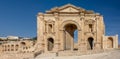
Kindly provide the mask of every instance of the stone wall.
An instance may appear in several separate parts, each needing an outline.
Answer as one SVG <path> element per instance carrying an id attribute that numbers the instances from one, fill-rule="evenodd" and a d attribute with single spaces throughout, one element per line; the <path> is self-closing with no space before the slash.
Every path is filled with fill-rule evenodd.
<path id="1" fill-rule="evenodd" d="M 7 54 L 3 53 L 1 54 L 0 55 L 0 59 L 34 59 L 34 54 L 30 53 L 5 53 Z"/>

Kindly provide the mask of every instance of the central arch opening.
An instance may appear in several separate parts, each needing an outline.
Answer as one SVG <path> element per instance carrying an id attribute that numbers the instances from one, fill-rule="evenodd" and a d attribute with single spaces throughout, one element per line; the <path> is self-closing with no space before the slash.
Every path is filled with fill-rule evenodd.
<path id="1" fill-rule="evenodd" d="M 77 47 L 78 39 L 78 33 L 77 26 L 74 24 L 68 24 L 64 26 L 65 31 L 64 32 L 65 36 L 64 34 L 64 49 L 67 50 L 78 50 L 78 45 Z"/>

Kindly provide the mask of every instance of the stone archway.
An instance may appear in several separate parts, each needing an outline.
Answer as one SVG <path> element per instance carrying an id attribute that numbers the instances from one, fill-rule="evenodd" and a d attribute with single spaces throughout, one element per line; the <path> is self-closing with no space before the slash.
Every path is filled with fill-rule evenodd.
<path id="1" fill-rule="evenodd" d="M 69 20 L 65 21 L 61 24 L 60 29 L 61 30 L 65 30 L 64 26 L 65 28 L 65 25 L 69 24 L 73 24 L 76 25 L 77 28 L 80 32 L 81 29 L 78 23 L 78 22 L 72 20 Z"/>
<path id="2" fill-rule="evenodd" d="M 107 48 L 113 48 L 113 38 L 111 37 L 110 36 L 107 40 Z"/>
<path id="3" fill-rule="evenodd" d="M 94 39 L 91 37 L 89 37 L 88 40 L 88 45 L 87 46 L 88 50 L 92 50 L 93 48 Z"/>
<path id="4" fill-rule="evenodd" d="M 60 35 L 62 39 L 62 43 L 61 44 L 62 50 L 78 50 L 78 46 L 80 42 L 81 36 L 81 29 L 79 25 L 76 21 L 70 20 L 66 20 L 68 21 L 65 21 L 62 23 L 60 27 L 61 35 Z M 77 37 L 76 42 L 74 37 L 76 37 L 74 35 L 76 34 L 73 32 L 77 31 Z"/>
<path id="5" fill-rule="evenodd" d="M 49 44 L 47 45 L 48 47 L 47 46 L 48 51 L 52 51 L 54 46 L 54 39 L 52 38 L 48 38 L 47 43 Z"/>
<path id="6" fill-rule="evenodd" d="M 75 49 L 74 46 L 78 43 L 73 41 L 75 40 L 74 37 L 75 36 L 74 33 L 77 29 L 77 26 L 73 24 L 68 24 L 64 26 L 65 30 L 64 31 L 65 38 L 64 39 L 64 49 L 67 50 L 74 50 Z M 77 47 L 76 48 L 77 50 Z"/>

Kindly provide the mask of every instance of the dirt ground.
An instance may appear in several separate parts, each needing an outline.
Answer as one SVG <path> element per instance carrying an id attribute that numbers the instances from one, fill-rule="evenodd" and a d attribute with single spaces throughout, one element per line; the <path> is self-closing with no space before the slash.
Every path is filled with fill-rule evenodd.
<path id="1" fill-rule="evenodd" d="M 60 56 L 60 57 L 43 57 L 43 58 L 40 58 L 40 59 L 120 59 L 120 49 L 114 50 L 109 52 L 99 53 L 99 54 L 92 54 L 92 55 L 82 55 L 82 56 Z M 38 59 L 39 59 L 39 58 Z"/>

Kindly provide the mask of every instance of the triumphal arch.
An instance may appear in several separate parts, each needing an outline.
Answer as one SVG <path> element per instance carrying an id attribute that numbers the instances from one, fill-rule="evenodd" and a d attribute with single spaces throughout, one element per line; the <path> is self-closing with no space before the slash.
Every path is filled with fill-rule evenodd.
<path id="1" fill-rule="evenodd" d="M 11 38 L 1 39 L 0 37 L 0 59 L 40 59 L 44 57 L 51 57 L 51 59 L 55 59 L 52 57 L 59 56 L 78 56 L 82 55 L 99 53 L 104 52 L 118 48 L 118 35 L 112 36 L 106 36 L 105 33 L 105 27 L 104 20 L 102 15 L 91 10 L 87 10 L 80 7 L 77 7 L 73 5 L 69 4 L 59 7 L 52 8 L 51 10 L 47 11 L 44 13 L 38 13 L 37 18 L 37 41 L 35 40 L 17 39 Z"/>
<path id="2" fill-rule="evenodd" d="M 38 13 L 37 18 L 37 44 L 38 50 L 43 50 L 43 52 L 51 52 L 68 51 L 78 51 L 82 52 L 92 50 L 100 50 L 107 49 L 118 48 L 118 35 L 112 36 L 105 36 L 105 27 L 104 20 L 102 15 L 91 10 L 87 10 L 80 7 L 77 7 L 73 5 L 69 4 L 59 7 L 55 7 L 50 10 L 49 10 L 44 13 Z"/>

